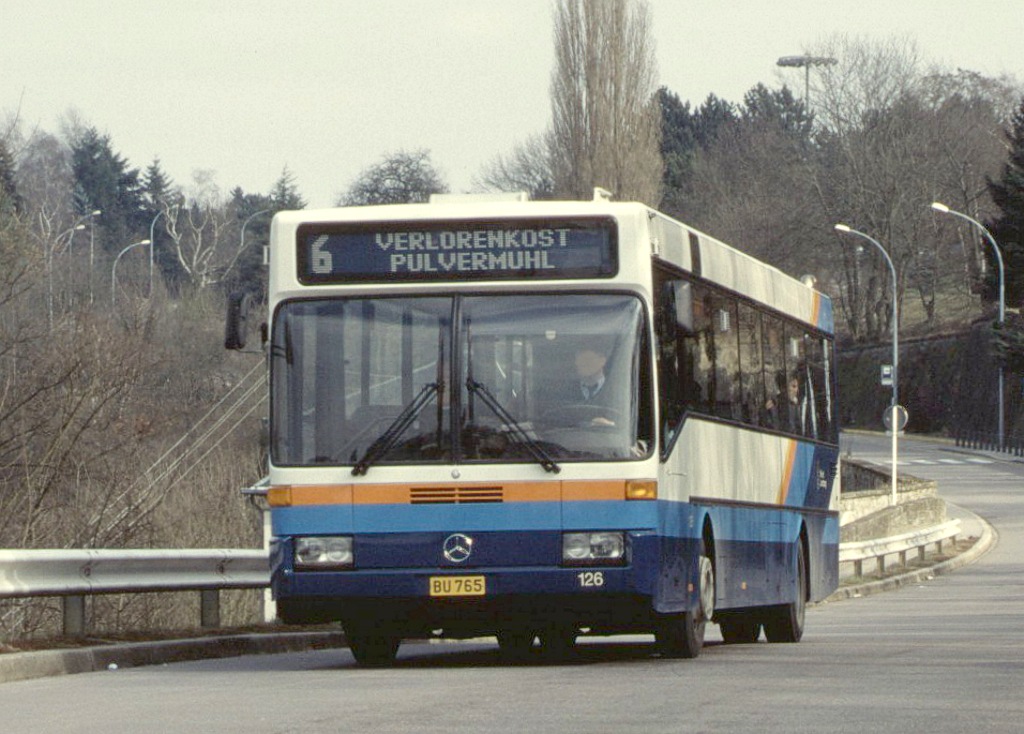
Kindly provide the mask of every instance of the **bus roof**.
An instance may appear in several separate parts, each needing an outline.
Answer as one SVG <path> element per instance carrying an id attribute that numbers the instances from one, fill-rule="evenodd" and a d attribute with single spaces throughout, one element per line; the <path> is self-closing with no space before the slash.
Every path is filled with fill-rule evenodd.
<path id="1" fill-rule="evenodd" d="M 801 280 L 738 249 L 639 202 L 612 202 L 600 191 L 592 201 L 529 201 L 519 194 L 501 196 L 451 195 L 436 198 L 429 203 L 377 205 L 277 212 L 274 218 L 275 229 L 295 230 L 300 225 L 376 222 L 499 221 L 507 219 L 537 219 L 565 217 L 613 217 L 634 242 L 648 241 L 651 247 L 646 257 L 653 257 L 783 312 L 791 314 L 831 333 L 834 328 L 831 300 Z"/>

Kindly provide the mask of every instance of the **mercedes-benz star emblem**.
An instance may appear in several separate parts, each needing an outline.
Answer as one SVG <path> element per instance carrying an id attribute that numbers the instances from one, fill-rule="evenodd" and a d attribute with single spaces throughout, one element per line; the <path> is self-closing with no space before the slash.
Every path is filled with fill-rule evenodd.
<path id="1" fill-rule="evenodd" d="M 461 533 L 456 533 L 447 537 L 443 544 L 443 553 L 445 558 L 452 563 L 461 563 L 465 561 L 471 556 L 473 541 L 471 537 Z"/>

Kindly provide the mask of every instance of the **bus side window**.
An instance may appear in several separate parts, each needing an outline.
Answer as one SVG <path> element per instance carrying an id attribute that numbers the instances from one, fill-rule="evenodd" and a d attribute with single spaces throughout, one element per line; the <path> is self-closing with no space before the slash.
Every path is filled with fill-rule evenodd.
<path id="1" fill-rule="evenodd" d="M 697 284 L 666 274 L 658 290 L 659 298 L 657 309 L 659 400 L 662 417 L 663 443 L 668 444 L 687 410 L 705 410 L 711 371 L 713 364 L 713 351 L 709 343 L 710 331 L 707 317 L 706 289 Z"/>
<path id="2" fill-rule="evenodd" d="M 832 401 L 830 375 L 830 361 L 828 352 L 829 344 L 826 340 L 816 338 L 811 334 L 806 334 L 805 339 L 805 350 L 807 361 L 806 369 L 808 382 L 813 385 L 813 394 L 809 393 L 809 397 L 813 397 L 813 421 L 814 436 L 828 440 L 834 440 L 831 417 L 832 411 Z"/>
<path id="3" fill-rule="evenodd" d="M 710 412 L 716 391 L 716 378 L 715 371 L 716 349 L 713 329 L 711 323 L 711 316 L 713 309 L 711 296 L 704 286 L 695 286 L 693 302 L 693 332 L 688 338 L 691 359 L 687 385 L 687 403 L 690 408 L 702 412 Z"/>
<path id="4" fill-rule="evenodd" d="M 762 346 L 762 327 L 761 314 L 751 306 L 740 303 L 739 311 L 740 366 L 742 375 L 742 389 L 743 421 L 757 425 L 767 425 L 765 409 L 768 397 L 765 388 L 764 365 Z"/>
<path id="5" fill-rule="evenodd" d="M 713 296 L 711 300 L 712 320 L 710 332 L 713 340 L 714 361 L 712 406 L 714 414 L 722 418 L 739 420 L 742 412 L 739 348 L 735 300 L 723 294 Z"/>
<path id="6" fill-rule="evenodd" d="M 680 287 L 682 281 L 669 279 L 667 275 L 664 279 L 659 278 L 658 301 L 656 308 L 657 351 L 659 379 L 659 392 L 658 399 L 662 420 L 662 441 L 664 445 L 670 441 L 681 420 L 685 408 L 685 404 L 680 377 L 684 359 L 683 340 L 677 317 L 678 302 L 679 298 L 689 298 L 689 293 Z M 657 271 L 655 276 L 662 276 Z"/>

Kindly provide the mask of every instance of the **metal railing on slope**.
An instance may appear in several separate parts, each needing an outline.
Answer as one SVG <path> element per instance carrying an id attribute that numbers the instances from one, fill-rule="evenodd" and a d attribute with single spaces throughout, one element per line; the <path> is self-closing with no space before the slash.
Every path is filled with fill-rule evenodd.
<path id="1" fill-rule="evenodd" d="M 844 543 L 840 544 L 839 559 L 840 565 L 852 564 L 854 577 L 862 577 L 864 573 L 864 561 L 874 561 L 876 574 L 883 575 L 886 571 L 886 560 L 888 556 L 897 555 L 901 566 L 907 566 L 908 554 L 912 551 L 916 551 L 918 560 L 923 562 L 926 556 L 927 546 L 934 544 L 938 553 L 942 552 L 944 542 L 949 541 L 955 542 L 958 535 L 962 532 L 960 519 L 954 519 L 933 527 L 917 529 L 910 532 L 890 537 Z"/>
<path id="2" fill-rule="evenodd" d="M 92 594 L 200 590 L 200 624 L 205 627 L 219 627 L 219 593 L 221 589 L 264 588 L 269 585 L 268 551 L 241 549 L 158 549 L 123 550 L 85 549 L 81 550 L 0 550 L 0 598 L 19 598 L 41 596 L 59 596 L 63 598 L 63 627 L 65 635 L 80 636 L 86 632 L 85 597 Z"/>
<path id="3" fill-rule="evenodd" d="M 64 599 L 63 633 L 72 637 L 85 634 L 86 627 L 84 598 L 89 594 L 200 590 L 200 622 L 203 627 L 219 626 L 219 593 L 220 589 L 265 588 L 269 586 L 269 556 L 266 550 L 232 549 L 192 549 L 94 550 L 0 550 L 0 599 L 58 595 Z M 905 566 L 908 553 L 916 549 L 922 560 L 927 546 L 935 544 L 941 552 L 943 542 L 953 540 L 961 531 L 960 520 L 951 520 L 940 525 L 886 538 L 840 544 L 839 564 L 853 564 L 855 576 L 863 576 L 863 561 L 874 560 L 878 572 L 885 572 L 885 557 L 896 554 Z"/>

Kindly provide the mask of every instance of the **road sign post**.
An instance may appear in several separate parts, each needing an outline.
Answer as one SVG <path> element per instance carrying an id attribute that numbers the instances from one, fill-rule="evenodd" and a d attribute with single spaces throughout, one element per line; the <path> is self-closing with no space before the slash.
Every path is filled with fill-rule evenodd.
<path id="1" fill-rule="evenodd" d="M 883 414 L 883 424 L 891 435 L 891 458 L 892 462 L 891 473 L 891 505 L 895 506 L 897 502 L 898 472 L 897 466 L 898 460 L 898 437 L 907 424 L 909 416 L 907 410 L 894 402 Z"/>

